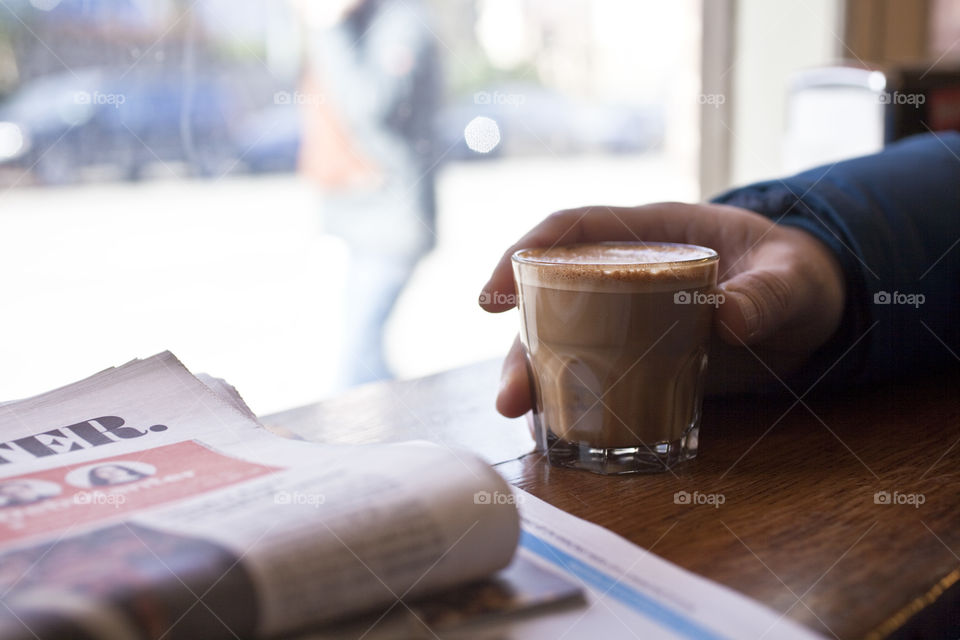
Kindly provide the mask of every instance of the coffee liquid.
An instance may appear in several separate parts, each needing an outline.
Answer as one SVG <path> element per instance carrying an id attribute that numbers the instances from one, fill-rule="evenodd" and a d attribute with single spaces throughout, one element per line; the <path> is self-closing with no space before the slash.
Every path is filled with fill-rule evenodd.
<path id="1" fill-rule="evenodd" d="M 698 424 L 713 306 L 702 303 L 715 285 L 717 274 L 716 254 L 708 249 L 688 245 L 604 243 L 522 251 L 514 262 L 521 302 L 522 326 L 532 377 L 536 414 L 547 431 L 547 439 L 593 449 L 649 448 L 651 454 L 686 437 Z"/>

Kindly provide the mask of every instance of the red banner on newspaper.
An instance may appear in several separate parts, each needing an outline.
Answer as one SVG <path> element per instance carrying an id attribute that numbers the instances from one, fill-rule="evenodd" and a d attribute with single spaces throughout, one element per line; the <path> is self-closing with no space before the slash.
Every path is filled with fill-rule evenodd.
<path id="1" fill-rule="evenodd" d="M 161 505 L 233 485 L 282 470 L 278 468 L 247 462 L 218 453 L 196 442 L 188 441 L 70 466 L 66 466 L 0 480 L 0 545 L 11 541 L 114 518 L 129 516 L 132 512 Z"/>

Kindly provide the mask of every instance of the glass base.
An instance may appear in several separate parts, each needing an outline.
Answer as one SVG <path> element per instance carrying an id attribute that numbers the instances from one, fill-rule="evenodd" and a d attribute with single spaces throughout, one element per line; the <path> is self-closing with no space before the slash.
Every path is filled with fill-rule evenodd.
<path id="1" fill-rule="evenodd" d="M 588 443 L 564 441 L 548 431 L 546 441 L 546 449 L 550 465 L 578 469 L 604 475 L 635 474 L 648 474 L 665 472 L 686 461 L 695 458 L 697 454 L 699 425 L 693 425 L 680 439 L 647 444 L 634 447 L 602 448 L 591 447 Z"/>

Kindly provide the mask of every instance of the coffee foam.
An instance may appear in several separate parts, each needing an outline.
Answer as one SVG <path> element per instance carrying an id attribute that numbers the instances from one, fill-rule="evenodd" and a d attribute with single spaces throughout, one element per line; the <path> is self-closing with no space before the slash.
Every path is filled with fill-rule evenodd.
<path id="1" fill-rule="evenodd" d="M 710 249 L 693 245 L 661 243 L 594 243 L 522 250 L 514 254 L 515 271 L 522 284 L 566 290 L 614 292 L 657 292 L 709 287 L 715 284 L 717 268 L 716 253 Z"/>

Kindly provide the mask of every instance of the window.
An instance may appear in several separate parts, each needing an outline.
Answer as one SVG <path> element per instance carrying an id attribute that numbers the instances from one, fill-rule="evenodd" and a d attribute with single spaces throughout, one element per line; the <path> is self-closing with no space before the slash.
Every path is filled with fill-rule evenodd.
<path id="1" fill-rule="evenodd" d="M 0 328 L 0 397 L 10 398 L 38 392 L 133 357 L 170 349 L 194 369 L 230 376 L 258 413 L 312 401 L 345 385 L 350 333 L 366 335 L 385 320 L 384 357 L 395 375 L 418 375 L 503 354 L 518 326 L 515 314 L 491 317 L 478 310 L 476 295 L 500 253 L 529 227 L 555 209 L 587 204 L 635 204 L 654 199 L 697 199 L 698 118 L 703 102 L 699 79 L 701 2 L 497 0 L 331 2 L 282 2 L 275 0 L 9 0 L 0 6 L 0 189 L 0 256 L 5 302 Z M 436 221 L 425 220 L 421 208 L 432 180 Z M 356 302 L 369 293 L 377 300 L 360 320 Z M 366 61 L 349 59 L 366 46 Z"/>

